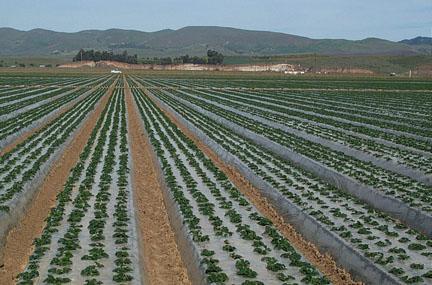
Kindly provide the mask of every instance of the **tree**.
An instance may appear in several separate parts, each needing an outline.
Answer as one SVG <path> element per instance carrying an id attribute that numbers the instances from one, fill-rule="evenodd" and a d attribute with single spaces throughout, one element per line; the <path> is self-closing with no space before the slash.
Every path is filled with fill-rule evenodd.
<path id="1" fill-rule="evenodd" d="M 173 62 L 171 57 L 164 57 L 166 58 L 161 58 L 160 60 L 160 64 L 165 65 L 169 65 L 173 63 L 171 62 Z"/>
<path id="2" fill-rule="evenodd" d="M 100 51 L 88 50 L 86 51 L 82 49 L 73 57 L 73 62 L 78 62 L 82 60 L 94 61 L 97 62 L 103 60 L 112 60 L 116 61 L 129 63 L 133 64 L 137 64 L 138 62 L 138 57 L 136 54 L 132 56 L 128 55 L 127 51 L 126 50 L 124 51 L 120 54 L 115 54 L 111 51 Z"/>
<path id="3" fill-rule="evenodd" d="M 208 64 L 223 64 L 224 57 L 223 54 L 220 53 L 216 51 L 212 50 L 208 50 L 207 52 Z"/>

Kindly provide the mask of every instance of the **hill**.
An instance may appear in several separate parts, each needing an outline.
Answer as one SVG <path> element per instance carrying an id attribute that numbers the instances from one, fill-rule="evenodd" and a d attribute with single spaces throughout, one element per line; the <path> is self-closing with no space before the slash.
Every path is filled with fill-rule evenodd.
<path id="1" fill-rule="evenodd" d="M 415 37 L 417 38 L 409 39 L 408 39 L 400 41 L 400 43 L 407 44 L 414 47 L 421 53 L 428 54 L 432 54 L 432 37 Z"/>
<path id="2" fill-rule="evenodd" d="M 421 36 L 411 39 L 406 39 L 399 42 L 402 43 L 410 45 L 432 45 L 432 38 L 430 37 L 419 37 Z"/>
<path id="3" fill-rule="evenodd" d="M 315 53 L 329 55 L 413 55 L 425 52 L 423 45 L 419 48 L 408 42 L 396 42 L 375 38 L 371 38 L 355 41 L 339 39 L 315 39 L 282 33 L 262 31 L 254 31 L 223 27 L 201 26 L 193 26 L 174 30 L 167 29 L 155 32 L 145 32 L 133 30 L 110 29 L 106 30 L 87 30 L 74 33 L 57 32 L 41 29 L 35 29 L 28 31 L 21 31 L 10 28 L 0 28 L 0 56 L 70 56 L 77 52 L 80 48 L 117 51 L 126 50 L 131 54 L 137 53 L 140 57 L 191 55 L 204 55 L 207 49 L 215 49 L 229 56 L 252 56 Z"/>

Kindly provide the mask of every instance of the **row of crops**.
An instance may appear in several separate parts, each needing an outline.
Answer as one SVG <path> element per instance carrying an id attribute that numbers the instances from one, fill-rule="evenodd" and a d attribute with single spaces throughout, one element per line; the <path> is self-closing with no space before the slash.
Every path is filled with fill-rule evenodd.
<path id="1" fill-rule="evenodd" d="M 107 284 L 128 282 L 132 284 L 140 284 L 140 276 L 138 264 L 138 248 L 129 172 L 130 166 L 130 156 L 128 146 L 126 112 L 123 89 L 117 88 L 111 97 L 108 104 L 99 119 L 80 157 L 79 161 L 73 169 L 62 191 L 58 194 L 56 207 L 52 209 L 47 219 L 47 224 L 41 237 L 35 241 L 35 250 L 25 271 L 19 275 L 19 284 L 30 284 L 34 283 L 59 284 L 73 282 L 77 284 Z"/>
<path id="2" fill-rule="evenodd" d="M 143 263 L 143 240 L 140 236 L 139 210 L 134 195 L 135 167 L 142 167 L 141 157 L 131 154 L 130 108 L 139 115 L 140 132 L 145 135 L 164 201 L 175 241 L 191 284 L 321 284 L 342 283 L 326 269 L 323 262 L 308 259 L 310 253 L 299 247 L 274 222 L 289 224 L 307 241 L 336 261 L 337 265 L 351 274 L 352 278 L 368 284 L 432 284 L 432 102 L 429 95 L 430 83 L 380 80 L 352 80 L 330 79 L 323 80 L 240 77 L 229 78 L 204 76 L 200 78 L 127 75 L 123 76 L 101 75 L 91 76 L 0 74 L 0 259 L 7 235 L 25 214 L 50 171 L 87 123 L 91 122 L 85 143 L 61 188 L 56 189 L 56 200 L 33 244 L 30 255 L 14 280 L 18 284 L 147 284 L 149 264 Z M 235 184 L 190 137 L 190 133 L 216 154 L 220 160 L 247 180 L 276 211 L 277 218 L 266 216 L 248 191 Z M 10 150 L 2 151 L 12 143 Z"/>
<path id="3" fill-rule="evenodd" d="M 274 227 L 271 222 L 259 214 L 255 208 L 213 163 L 171 122 L 163 114 L 141 91 L 133 88 L 133 93 L 150 139 L 163 172 L 167 187 L 166 199 L 173 199 L 175 204 L 171 214 L 182 223 L 187 224 L 187 230 L 183 230 L 189 246 L 185 250 L 194 252 L 194 258 L 186 261 L 190 267 L 202 268 L 195 278 L 200 283 L 205 280 L 210 283 L 261 284 L 292 282 L 299 284 L 329 284 L 327 280 L 297 252 L 290 244 Z"/>
<path id="4" fill-rule="evenodd" d="M 432 199 L 430 195 L 432 182 L 432 160 L 426 156 L 422 161 L 416 158 L 414 153 L 405 155 L 405 159 L 417 165 L 406 166 L 403 160 L 396 157 L 382 158 L 382 154 L 369 155 L 364 153 L 363 148 L 350 147 L 349 143 L 342 141 L 340 136 L 336 133 L 334 137 L 338 142 L 333 141 L 318 133 L 314 134 L 309 130 L 291 126 L 298 126 L 299 122 L 294 122 L 290 119 L 275 115 L 275 113 L 263 111 L 250 107 L 253 111 L 243 109 L 243 105 L 237 104 L 230 100 L 225 100 L 229 95 L 210 96 L 205 93 L 172 89 L 159 91 L 170 96 L 175 97 L 180 101 L 186 101 L 197 107 L 210 112 L 218 117 L 234 123 L 238 126 L 251 131 L 315 161 L 322 163 L 334 172 L 341 173 L 359 182 L 382 192 L 386 195 L 399 199 L 413 208 L 419 209 L 427 215 L 432 211 Z M 361 146 L 361 142 L 352 137 L 352 144 Z M 265 105 L 266 99 L 261 100 L 260 106 Z M 424 143 L 429 144 L 429 138 L 425 138 Z M 285 104 L 291 104 L 291 100 L 287 99 Z M 377 149 L 381 149 L 380 145 L 374 145 Z M 391 153 L 396 156 L 397 152 Z M 369 141 L 372 145 L 373 141 Z"/>
<path id="5" fill-rule="evenodd" d="M 85 76 L 79 75 L 58 75 L 46 73 L 47 74 L 36 74 L 38 73 L 30 74 L 22 73 L 12 74 L 4 73 L 0 75 L 0 90 L 4 90 L 16 88 L 27 87 L 42 85 L 58 86 L 68 84 L 72 84 L 79 85 L 83 81 L 90 80 L 94 80 L 98 78 L 98 75 L 89 75 Z"/>
<path id="6" fill-rule="evenodd" d="M 337 261 L 356 275 L 371 283 L 381 280 L 381 284 L 408 283 L 432 283 L 432 255 L 431 222 L 432 200 L 431 173 L 432 165 L 429 133 L 431 109 L 423 108 L 430 103 L 424 93 L 416 94 L 406 99 L 407 104 L 398 105 L 398 96 L 386 101 L 387 94 L 378 99 L 379 93 L 351 93 L 351 102 L 344 94 L 322 95 L 306 92 L 269 91 L 247 89 L 223 90 L 192 81 L 130 77 L 129 82 L 135 88 L 144 92 L 167 111 L 175 115 L 229 163 L 235 166 L 274 203 L 287 222 L 294 224 L 303 235 L 333 255 Z M 369 97 L 377 102 L 369 106 L 355 98 Z M 337 107 L 339 98 L 343 98 L 345 102 L 342 108 Z M 387 207 L 388 200 L 392 201 L 397 207 Z M 311 222 L 310 229 L 305 228 L 305 221 Z M 360 120 L 361 116 L 369 116 L 370 120 Z M 404 119 L 408 112 L 415 114 Z M 297 216 L 300 212 L 302 216 L 301 222 Z"/>
<path id="7" fill-rule="evenodd" d="M 43 182 L 44 178 L 52 166 L 53 162 L 58 159 L 71 140 L 100 101 L 106 92 L 104 88 L 93 90 L 68 110 L 29 136 L 10 151 L 1 156 L 0 161 L 0 221 L 1 225 L 0 238 L 0 249 L 5 241 L 7 232 L 18 222 L 20 217 L 25 211 L 32 199 L 36 194 L 38 186 Z"/>
<path id="8" fill-rule="evenodd" d="M 7 96 L 0 96 L 0 100 L 4 99 L 5 103 L 1 104 L 0 117 L 0 148 L 11 142 L 25 132 L 29 131 L 39 126 L 49 119 L 54 117 L 90 95 L 97 89 L 108 88 L 114 81 L 116 77 L 100 77 L 102 78 L 80 81 L 80 87 L 48 87 L 32 88 L 31 92 L 22 91 L 18 91 L 17 95 Z M 93 87 L 88 86 L 92 84 Z"/>
<path id="9" fill-rule="evenodd" d="M 273 76 L 258 76 L 251 74 L 246 76 L 238 74 L 234 75 L 226 75 L 222 74 L 216 74 L 197 76 L 191 76 L 186 74 L 182 76 L 178 74 L 171 76 L 168 73 L 163 76 L 159 75 L 146 74 L 146 79 L 152 79 L 185 86 L 197 85 L 209 88 L 260 88 L 279 89 L 283 88 L 290 89 L 343 89 L 392 90 L 419 90 L 426 91 L 432 89 L 432 83 L 428 80 L 409 80 L 392 78 L 391 80 L 382 78 L 352 78 L 322 77 L 313 78 L 309 77 L 303 78 L 272 75 Z M 394 94 L 388 94 L 388 98 L 402 97 L 402 95 L 392 93 Z"/>

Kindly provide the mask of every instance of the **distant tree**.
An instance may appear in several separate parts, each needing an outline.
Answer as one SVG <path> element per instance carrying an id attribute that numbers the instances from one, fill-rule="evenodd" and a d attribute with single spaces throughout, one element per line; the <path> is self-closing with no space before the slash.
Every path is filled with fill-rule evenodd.
<path id="1" fill-rule="evenodd" d="M 177 57 L 173 59 L 173 64 L 182 64 L 183 62 L 181 58 L 179 57 Z"/>
<path id="2" fill-rule="evenodd" d="M 186 63 L 190 63 L 190 61 L 191 63 L 190 58 L 188 54 L 185 55 L 180 57 L 180 58 L 184 64 Z"/>
<path id="3" fill-rule="evenodd" d="M 220 53 L 216 51 L 212 50 L 208 50 L 207 52 L 208 64 L 223 64 L 224 57 L 223 54 Z"/>
<path id="4" fill-rule="evenodd" d="M 27 66 L 23 63 L 21 63 L 20 62 L 19 67 L 22 67 L 23 68 Z"/>
<path id="5" fill-rule="evenodd" d="M 173 63 L 172 58 L 170 57 L 164 57 L 166 58 L 161 58 L 160 60 L 160 64 L 165 65 L 169 65 Z"/>
<path id="6" fill-rule="evenodd" d="M 94 54 L 93 60 L 97 62 L 102 60 L 102 53 L 100 51 L 96 51 Z"/>
<path id="7" fill-rule="evenodd" d="M 191 62 L 194 64 L 206 64 L 207 62 L 206 58 L 198 57 L 199 56 L 195 56 L 191 58 Z"/>
<path id="8" fill-rule="evenodd" d="M 115 54 L 111 51 L 100 51 L 88 50 L 86 51 L 82 49 L 72 58 L 73 62 L 78 62 L 82 60 L 85 61 L 93 61 L 97 62 L 103 60 L 110 60 L 128 63 L 135 64 L 139 63 L 138 62 L 138 57 L 136 54 L 132 56 L 128 55 L 128 54 L 126 50 L 124 51 L 120 54 Z"/>
<path id="9" fill-rule="evenodd" d="M 207 56 L 203 57 L 201 57 L 195 56 L 191 57 L 187 54 L 176 58 L 174 60 L 175 63 L 181 63 L 185 64 L 189 63 L 198 64 L 223 64 L 224 56 L 220 53 L 216 51 L 212 50 L 208 50 L 207 52 Z"/>

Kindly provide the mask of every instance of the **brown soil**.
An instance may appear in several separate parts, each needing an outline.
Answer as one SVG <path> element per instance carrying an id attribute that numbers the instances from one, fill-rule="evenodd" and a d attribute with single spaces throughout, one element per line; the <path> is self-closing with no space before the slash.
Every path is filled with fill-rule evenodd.
<path id="1" fill-rule="evenodd" d="M 127 85 L 125 92 L 128 117 L 129 135 L 130 147 L 133 159 L 133 164 L 132 168 L 135 209 L 137 215 L 139 235 L 141 239 L 140 244 L 141 252 L 140 254 L 146 283 L 151 284 L 191 284 L 188 278 L 187 270 L 182 261 L 169 220 L 163 199 L 162 191 L 157 179 L 157 171 L 152 163 L 152 159 L 150 146 L 140 122 L 141 119 L 135 108 L 131 92 Z"/>
<path id="2" fill-rule="evenodd" d="M 315 245 L 304 239 L 291 225 L 286 223 L 277 213 L 273 206 L 260 193 L 256 188 L 252 185 L 233 167 L 226 164 L 206 145 L 200 140 L 172 115 L 163 109 L 160 105 L 153 101 L 169 117 L 171 121 L 175 123 L 179 129 L 195 143 L 200 150 L 204 152 L 221 171 L 223 171 L 234 184 L 248 199 L 257 209 L 262 215 L 271 220 L 284 237 L 288 239 L 293 246 L 298 250 L 334 284 L 340 285 L 357 284 L 363 283 L 353 281 L 349 273 L 337 265 L 331 256 L 327 254 L 322 254 Z"/>
<path id="3" fill-rule="evenodd" d="M 113 89 L 114 83 L 108 92 L 109 96 L 102 97 L 100 103 L 84 123 L 82 127 L 77 133 L 61 157 L 53 166 L 44 181 L 26 213 L 19 222 L 16 227 L 9 232 L 4 249 L 4 264 L 0 271 L 0 284 L 4 285 L 11 284 L 15 284 L 15 278 L 17 274 L 24 270 L 30 256 L 34 249 L 33 242 L 36 237 L 40 236 L 45 225 L 44 221 L 51 209 L 56 203 L 56 197 L 66 181 L 72 168 L 78 160 L 80 154 L 84 148 L 96 123 L 108 101 Z"/>
<path id="4" fill-rule="evenodd" d="M 56 115 L 52 116 L 48 115 L 48 118 L 42 122 L 41 123 L 41 124 L 26 132 L 17 138 L 11 143 L 0 150 L 0 156 L 4 155 L 5 153 L 9 152 L 19 144 L 26 140 L 29 137 L 33 134 L 40 130 L 47 125 L 53 121 L 64 113 L 71 109 L 73 105 L 77 103 L 85 98 L 84 96 L 81 96 L 79 101 L 74 103 L 71 102 L 59 108 L 60 110 Z M 75 92 L 78 88 L 74 90 Z"/>

